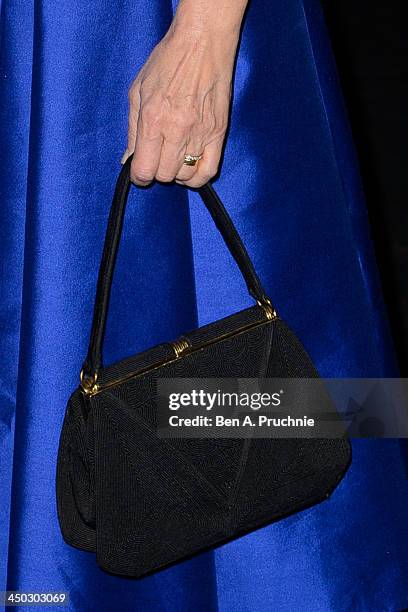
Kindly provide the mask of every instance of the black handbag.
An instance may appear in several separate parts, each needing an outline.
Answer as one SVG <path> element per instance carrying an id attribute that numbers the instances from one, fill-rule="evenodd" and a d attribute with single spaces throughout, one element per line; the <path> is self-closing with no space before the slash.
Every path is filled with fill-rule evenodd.
<path id="1" fill-rule="evenodd" d="M 236 438 L 162 439 L 157 436 L 157 406 L 156 383 L 158 378 L 274 378 L 308 378 L 319 376 L 297 337 L 278 316 L 265 292 L 233 223 L 211 184 L 197 190 L 241 271 L 255 305 L 233 315 L 185 334 L 175 342 L 165 343 L 109 366 L 103 366 L 101 353 L 113 274 L 130 184 L 130 157 L 120 172 L 109 217 L 98 281 L 89 349 L 81 374 L 81 383 L 68 400 L 59 446 L 56 483 L 58 516 L 64 540 L 74 547 L 96 553 L 97 563 L 108 572 L 134 577 L 140 577 L 317 503 L 328 497 L 342 478 L 350 462 L 350 445 L 346 439 L 240 439 Z"/>

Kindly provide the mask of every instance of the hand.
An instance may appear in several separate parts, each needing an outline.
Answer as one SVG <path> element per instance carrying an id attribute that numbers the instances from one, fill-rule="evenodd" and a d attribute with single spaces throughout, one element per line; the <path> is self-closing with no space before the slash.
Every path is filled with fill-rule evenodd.
<path id="1" fill-rule="evenodd" d="M 200 187 L 217 173 L 227 126 L 231 94 L 233 68 L 239 32 L 234 31 L 222 36 L 194 29 L 186 30 L 172 28 L 154 49 L 129 90 L 129 112 L 128 145 L 121 163 L 134 151 L 131 169 L 131 180 L 137 185 L 147 185 L 154 179 L 165 182 L 175 181 L 193 187 Z M 185 154 L 203 155 L 194 167 L 183 164 Z"/>

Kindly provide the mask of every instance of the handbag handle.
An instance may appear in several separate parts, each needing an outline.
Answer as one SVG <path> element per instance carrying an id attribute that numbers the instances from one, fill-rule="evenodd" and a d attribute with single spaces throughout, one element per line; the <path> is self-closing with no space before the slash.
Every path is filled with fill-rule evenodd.
<path id="1" fill-rule="evenodd" d="M 121 236 L 126 205 L 131 184 L 130 177 L 130 167 L 133 155 L 131 155 L 124 164 L 118 177 L 109 216 L 98 278 L 92 325 L 88 353 L 81 372 L 81 382 L 84 378 L 95 381 L 99 370 L 103 367 L 102 354 L 102 348 L 105 330 L 112 282 L 117 254 Z M 208 183 L 197 190 L 237 264 L 247 285 L 249 292 L 254 299 L 269 312 L 274 312 L 273 307 L 263 288 L 245 247 L 230 217 L 211 184 Z"/>

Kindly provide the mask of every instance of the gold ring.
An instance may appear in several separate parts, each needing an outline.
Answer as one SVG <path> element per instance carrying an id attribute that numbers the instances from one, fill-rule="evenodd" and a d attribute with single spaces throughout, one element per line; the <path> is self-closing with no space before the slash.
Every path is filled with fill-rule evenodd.
<path id="1" fill-rule="evenodd" d="M 184 164 L 190 166 L 195 166 L 198 160 L 199 161 L 202 157 L 202 155 L 194 155 L 186 154 L 184 157 Z"/>

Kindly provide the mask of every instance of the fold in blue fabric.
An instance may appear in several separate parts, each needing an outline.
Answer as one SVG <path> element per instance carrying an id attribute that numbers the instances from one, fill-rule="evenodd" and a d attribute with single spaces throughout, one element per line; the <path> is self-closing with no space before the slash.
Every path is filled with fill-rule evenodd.
<path id="1" fill-rule="evenodd" d="M 0 589 L 70 592 L 69 610 L 189 611 L 296 612 L 394 611 L 408 607 L 407 448 L 401 441 L 354 441 L 353 466 L 329 501 L 140 581 L 108 575 L 96 566 L 94 556 L 64 544 L 58 526 L 55 502 L 55 467 L 59 435 L 67 399 L 75 385 L 87 345 L 97 271 L 113 186 L 126 140 L 127 88 L 169 25 L 175 7 L 170 0 L 124 0 L 117 2 L 2 0 L 0 123 L 2 174 L 0 217 L 1 302 L 0 307 L 0 476 Z M 281 314 L 298 333 L 323 376 L 394 376 L 397 371 L 370 241 L 365 208 L 351 139 L 317 0 L 252 0 L 247 12 L 237 64 L 230 130 L 217 189 L 236 223 L 266 287 Z M 105 348 L 107 364 L 251 304 L 242 281 L 196 194 L 179 187 L 158 184 L 148 190 L 132 190 L 115 275 Z"/>

